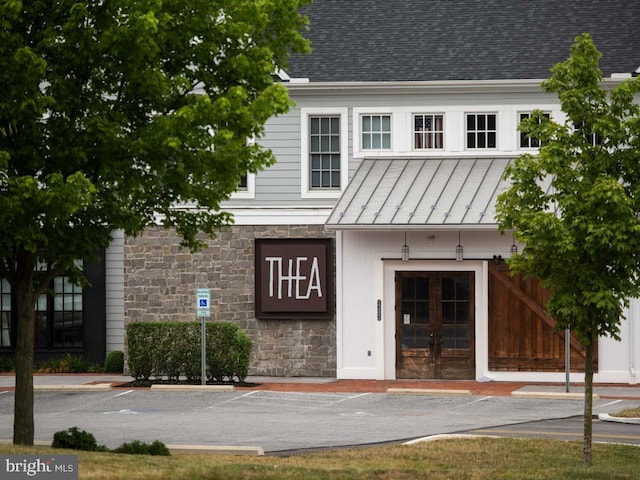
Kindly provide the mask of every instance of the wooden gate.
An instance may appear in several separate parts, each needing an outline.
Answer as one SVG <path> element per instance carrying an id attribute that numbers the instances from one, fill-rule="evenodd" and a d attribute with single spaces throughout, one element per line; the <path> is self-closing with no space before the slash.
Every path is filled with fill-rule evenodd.
<path id="1" fill-rule="evenodd" d="M 554 333 L 554 320 L 547 315 L 546 306 L 549 295 L 536 279 L 510 275 L 507 266 L 503 263 L 498 264 L 490 263 L 488 288 L 489 294 L 488 355 L 489 369 L 495 371 L 547 371 L 556 372 L 565 371 L 565 332 Z M 578 340 L 572 334 L 571 343 L 571 371 L 583 373 L 585 353 Z M 595 357 L 595 367 L 597 372 L 597 347 Z"/>

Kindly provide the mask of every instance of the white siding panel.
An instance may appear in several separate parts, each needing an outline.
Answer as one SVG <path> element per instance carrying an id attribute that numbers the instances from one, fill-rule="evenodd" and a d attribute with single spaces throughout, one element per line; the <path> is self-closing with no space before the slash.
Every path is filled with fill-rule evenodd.
<path id="1" fill-rule="evenodd" d="M 124 232 L 120 231 L 116 231 L 112 233 L 112 241 L 106 250 L 105 255 L 105 261 L 106 271 L 105 275 L 106 301 L 106 349 L 107 353 L 113 351 L 124 351 Z"/>

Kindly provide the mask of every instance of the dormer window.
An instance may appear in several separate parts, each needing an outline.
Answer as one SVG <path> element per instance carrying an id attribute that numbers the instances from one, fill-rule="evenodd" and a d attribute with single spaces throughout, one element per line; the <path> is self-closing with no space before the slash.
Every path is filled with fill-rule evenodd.
<path id="1" fill-rule="evenodd" d="M 540 148 L 540 139 L 530 137 L 523 132 L 520 132 L 519 148 L 523 149 L 532 148 Z M 531 118 L 531 112 L 519 113 L 519 123 L 526 119 Z M 544 118 L 550 119 L 550 113 L 544 113 Z"/>
<path id="2" fill-rule="evenodd" d="M 496 114 L 490 113 L 475 113 L 471 114 L 466 114 L 466 149 L 492 149 L 497 147 L 497 129 Z"/>
<path id="3" fill-rule="evenodd" d="M 414 132 L 413 137 L 414 144 L 413 145 L 415 150 L 432 149 L 442 149 L 444 145 L 443 137 L 444 131 L 443 115 L 423 114 L 415 114 L 413 117 Z"/>
<path id="4" fill-rule="evenodd" d="M 362 124 L 361 137 L 362 141 L 361 145 L 363 150 L 386 150 L 391 149 L 391 115 L 368 115 L 361 115 L 361 126 Z"/>

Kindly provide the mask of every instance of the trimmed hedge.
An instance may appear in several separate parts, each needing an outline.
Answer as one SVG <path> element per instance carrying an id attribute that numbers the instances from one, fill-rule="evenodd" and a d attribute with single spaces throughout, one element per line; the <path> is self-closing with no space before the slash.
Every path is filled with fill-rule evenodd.
<path id="1" fill-rule="evenodd" d="M 138 381 L 147 381 L 151 379 L 167 379 L 175 382 L 184 376 L 188 382 L 199 381 L 201 376 L 201 324 L 197 322 L 140 322 L 127 325 L 128 359 L 129 373 Z M 250 337 L 235 324 L 226 322 L 208 322 L 206 326 L 207 380 L 215 382 L 235 381 L 243 382 L 248 373 L 249 360 L 252 344 Z"/>

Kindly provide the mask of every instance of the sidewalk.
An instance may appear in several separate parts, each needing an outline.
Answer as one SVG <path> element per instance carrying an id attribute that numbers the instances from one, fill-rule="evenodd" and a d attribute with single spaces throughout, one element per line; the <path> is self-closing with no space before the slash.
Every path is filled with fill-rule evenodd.
<path id="1" fill-rule="evenodd" d="M 559 383 L 532 384 L 525 382 L 496 382 L 424 380 L 341 380 L 325 377 L 259 377 L 253 376 L 246 379 L 248 386 L 238 386 L 234 388 L 239 391 L 251 391 L 255 390 L 297 392 L 381 393 L 425 394 L 431 392 L 432 394 L 461 393 L 479 396 L 535 396 L 539 398 L 545 394 L 552 398 L 565 396 L 565 384 Z M 107 374 L 34 374 L 34 385 L 37 389 L 67 389 L 84 386 L 101 386 L 106 389 L 116 388 L 133 380 L 130 376 Z M 640 400 L 640 385 L 616 384 L 596 384 L 593 392 L 601 398 Z M 0 374 L 0 390 L 12 390 L 15 385 L 15 377 L 11 374 Z M 584 386 L 579 384 L 571 385 L 569 397 L 581 396 L 584 392 Z"/>

